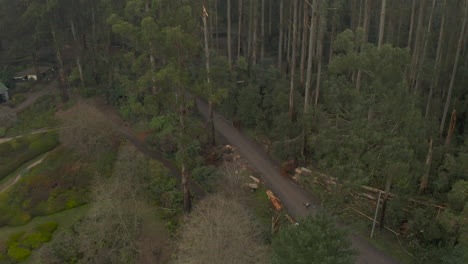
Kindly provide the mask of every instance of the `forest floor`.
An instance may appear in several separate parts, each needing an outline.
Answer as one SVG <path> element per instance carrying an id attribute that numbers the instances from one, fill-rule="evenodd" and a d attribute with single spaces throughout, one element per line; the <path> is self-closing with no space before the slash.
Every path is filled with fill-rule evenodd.
<path id="1" fill-rule="evenodd" d="M 26 100 L 21 103 L 13 108 L 12 110 L 16 113 L 18 113 L 24 110 L 34 104 L 38 98 L 43 97 L 41 96 L 57 93 L 59 92 L 57 84 L 58 80 L 54 79 L 43 86 L 43 87 L 35 89 L 41 85 L 34 85 L 32 89 L 32 92 L 28 93 Z"/>
<path id="2" fill-rule="evenodd" d="M 249 161 L 251 166 L 259 172 L 266 184 L 279 198 L 291 216 L 297 219 L 303 218 L 309 214 L 314 213 L 320 205 L 319 200 L 288 178 L 281 175 L 279 167 L 263 149 L 260 145 L 236 129 L 223 117 L 219 114 L 215 112 L 214 117 L 215 128 L 221 137 L 237 148 L 240 153 Z M 377 248 L 358 234 L 351 232 L 350 236 L 353 246 L 359 252 L 358 263 L 363 264 L 395 264 L 399 262 L 384 252 Z M 208 117 L 208 104 L 200 99 L 196 99 L 196 104 L 201 115 L 206 121 Z M 309 201 L 313 206 L 306 208 L 303 204 Z"/>

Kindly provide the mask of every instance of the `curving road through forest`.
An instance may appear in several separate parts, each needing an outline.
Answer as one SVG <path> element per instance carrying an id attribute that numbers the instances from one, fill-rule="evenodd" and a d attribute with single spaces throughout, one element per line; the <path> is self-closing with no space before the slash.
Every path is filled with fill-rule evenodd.
<path id="1" fill-rule="evenodd" d="M 239 151 L 261 175 L 266 184 L 280 199 L 290 215 L 296 218 L 301 218 L 312 212 L 316 208 L 320 206 L 320 202 L 308 192 L 292 181 L 292 180 L 281 175 L 278 167 L 275 163 L 257 142 L 254 141 L 240 132 L 235 128 L 219 114 L 215 112 L 214 117 L 215 128 L 219 135 L 232 145 L 236 147 Z M 354 248 L 359 252 L 358 263 L 363 264 L 395 264 L 400 263 L 389 255 L 378 249 L 363 238 L 356 234 L 350 234 L 350 239 Z M 200 99 L 195 99 L 197 107 L 201 116 L 206 120 L 208 119 L 208 104 Z M 308 209 L 302 204 L 309 201 L 313 206 Z"/>

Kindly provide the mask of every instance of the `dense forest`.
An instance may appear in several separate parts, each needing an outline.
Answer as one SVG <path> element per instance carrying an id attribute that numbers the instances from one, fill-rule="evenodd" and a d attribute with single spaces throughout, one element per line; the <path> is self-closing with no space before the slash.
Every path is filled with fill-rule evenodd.
<path id="1" fill-rule="evenodd" d="M 363 187 L 378 190 L 380 226 L 397 231 L 402 246 L 413 258 L 415 263 L 466 263 L 468 248 L 468 85 L 468 0 L 463 0 L 197 0 L 0 0 L 0 55 L 1 60 L 0 77 L 7 86 L 14 86 L 11 79 L 18 64 L 25 62 L 37 70 L 42 62 L 53 63 L 58 74 L 60 98 L 65 104 L 76 90 L 82 97 L 102 96 L 128 122 L 147 121 L 152 132 L 144 141 L 175 162 L 182 176 L 180 200 L 185 212 L 192 210 L 190 181 L 199 173 L 197 156 L 204 142 L 214 145 L 220 141 L 215 132 L 214 111 L 222 114 L 238 128 L 259 142 L 278 163 L 293 163 L 319 170 L 340 183 L 323 195 L 324 204 L 336 209 L 336 214 L 345 214 L 348 206 L 356 206 L 351 194 Z M 204 98 L 209 104 L 209 124 L 203 127 L 195 115 L 194 97 Z M 133 263 L 99 259 L 85 255 L 89 263 Z M 112 218 L 112 210 L 105 206 L 94 215 Z M 373 205 L 359 209 L 373 216 L 376 200 Z M 279 260 L 281 251 L 274 251 L 275 263 L 286 263 Z M 121 169 L 117 176 L 133 170 L 130 166 Z M 136 193 L 138 188 L 130 184 L 129 194 Z M 101 187 L 113 189 L 114 180 Z M 284 241 L 273 242 L 273 246 L 290 241 L 284 235 Z M 182 256 L 178 263 L 191 263 Z M 314 189 L 309 182 L 303 182 L 306 188 Z M 84 236 L 97 230 L 83 230 Z M 264 254 L 264 248 L 251 248 Z M 211 200 L 199 205 L 209 207 Z M 124 160 L 128 157 L 120 155 L 115 159 Z M 92 195 L 105 195 L 102 190 Z"/>

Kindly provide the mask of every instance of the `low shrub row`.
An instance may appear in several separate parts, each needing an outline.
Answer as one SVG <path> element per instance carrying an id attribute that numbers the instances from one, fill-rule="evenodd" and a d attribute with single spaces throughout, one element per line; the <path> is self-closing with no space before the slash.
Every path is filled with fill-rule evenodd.
<path id="1" fill-rule="evenodd" d="M 35 158 L 40 155 L 56 147 L 59 143 L 57 133 L 53 132 L 48 132 L 44 133 L 24 136 L 4 143 L 0 144 L 0 180 L 2 179 L 15 170 L 24 163 Z"/>
<path id="2" fill-rule="evenodd" d="M 29 232 L 20 232 L 13 235 L 6 241 L 0 241 L 0 261 L 11 263 L 16 263 L 24 261 L 31 255 L 31 251 L 37 248 L 44 243 L 48 242 L 51 240 L 53 232 L 57 229 L 58 225 L 56 222 L 47 222 L 36 227 L 33 231 Z"/>

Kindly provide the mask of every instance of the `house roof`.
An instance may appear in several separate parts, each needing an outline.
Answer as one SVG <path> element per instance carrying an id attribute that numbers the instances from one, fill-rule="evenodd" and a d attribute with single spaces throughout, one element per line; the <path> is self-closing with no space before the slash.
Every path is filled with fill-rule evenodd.
<path id="1" fill-rule="evenodd" d="M 36 71 L 35 68 L 30 68 L 26 70 L 21 72 L 16 73 L 15 76 L 19 76 L 21 77 L 29 75 L 36 75 Z M 40 66 L 39 68 L 38 66 L 39 73 L 42 74 L 42 73 L 46 72 L 52 68 L 50 67 L 44 66 Z"/>
<path id="2" fill-rule="evenodd" d="M 0 83 L 0 92 L 3 92 L 8 90 L 8 89 L 1 81 Z"/>

